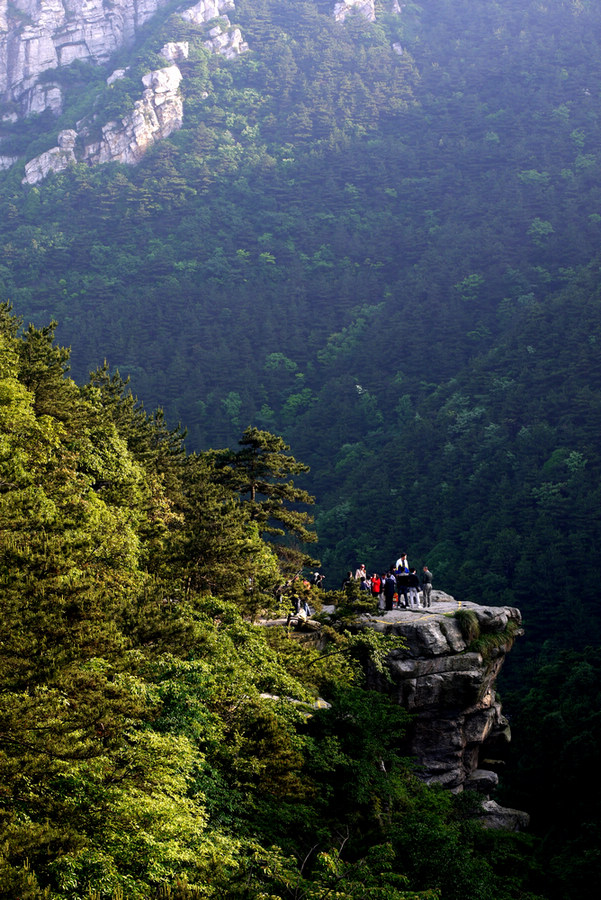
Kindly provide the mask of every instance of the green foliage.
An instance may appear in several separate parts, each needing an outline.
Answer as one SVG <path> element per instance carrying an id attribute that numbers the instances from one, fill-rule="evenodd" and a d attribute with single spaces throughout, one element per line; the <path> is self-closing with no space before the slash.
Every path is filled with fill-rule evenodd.
<path id="1" fill-rule="evenodd" d="M 480 625 L 478 617 L 473 610 L 465 609 L 459 609 L 453 614 L 458 623 L 465 641 L 469 646 L 480 638 Z"/>
<path id="2" fill-rule="evenodd" d="M 517 636 L 522 633 L 521 627 L 514 621 L 509 621 L 505 631 L 494 633 L 481 634 L 473 639 L 469 647 L 469 651 L 478 653 L 486 660 L 490 660 L 495 657 L 495 653 L 499 648 L 503 648 L 503 652 L 508 652 L 512 647 Z"/>
<path id="3" fill-rule="evenodd" d="M 284 535 L 288 533 L 306 543 L 317 540 L 316 534 L 306 527 L 313 522 L 308 513 L 290 508 L 290 504 L 310 504 L 315 499 L 304 490 L 294 486 L 294 482 L 284 480 L 287 476 L 308 471 L 308 467 L 284 453 L 290 448 L 281 438 L 265 431 L 248 426 L 239 442 L 242 448 L 237 452 L 225 451 L 214 454 L 215 478 L 229 490 L 238 493 L 245 500 L 250 521 L 256 524 L 261 534 Z M 294 571 L 305 565 L 315 564 L 311 557 L 292 547 L 274 544 L 274 549 L 279 550 L 281 546 L 280 555 L 287 560 L 288 569 Z"/>
<path id="4" fill-rule="evenodd" d="M 510 803 L 517 793 L 525 799 L 532 814 L 534 831 L 544 839 L 537 848 L 536 861 L 542 872 L 542 890 L 547 898 L 575 898 L 600 876 L 600 863 L 597 848 L 598 826 L 598 806 L 595 791 L 585 790 L 579 773 L 594 771 L 599 761 L 601 710 L 601 694 L 599 690 L 601 651 L 596 647 L 558 652 L 556 647 L 550 644 L 542 652 L 530 689 L 521 696 L 512 693 L 509 702 L 514 710 L 513 730 L 515 743 L 512 747 L 511 764 L 505 779 L 505 796 Z M 554 810 L 559 807 L 564 811 L 557 817 Z"/>

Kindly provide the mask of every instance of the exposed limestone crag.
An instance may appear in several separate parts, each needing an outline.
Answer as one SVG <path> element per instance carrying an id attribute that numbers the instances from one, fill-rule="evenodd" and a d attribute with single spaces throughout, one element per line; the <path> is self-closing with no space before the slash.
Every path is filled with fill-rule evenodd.
<path id="1" fill-rule="evenodd" d="M 136 32 L 168 0 L 112 0 L 110 5 L 100 0 L 7 0 L 0 0 L 0 99 L 17 102 L 23 114 L 41 110 L 40 89 L 35 87 L 40 75 L 48 70 L 67 65 L 77 59 L 105 63 L 118 48 L 132 43 Z M 56 95 L 57 86 L 53 84 L 52 89 Z"/>
<path id="2" fill-rule="evenodd" d="M 374 670 L 369 673 L 369 681 L 372 688 L 388 693 L 413 714 L 409 749 L 419 762 L 419 775 L 427 783 L 439 783 L 455 791 L 474 789 L 487 796 L 498 783 L 497 773 L 487 767 L 487 758 L 498 759 L 503 747 L 510 739 L 510 730 L 495 694 L 495 683 L 505 658 L 521 628 L 520 610 L 509 607 L 485 607 L 470 603 L 460 604 L 443 592 L 433 591 L 432 607 L 427 609 L 394 611 L 367 618 L 365 624 L 383 633 L 403 637 L 408 645 L 406 650 L 390 652 L 389 661 L 392 685 Z M 527 826 L 528 815 L 520 811 L 503 809 L 487 798 L 484 818 L 488 826 L 518 829 Z M 478 641 L 465 636 L 461 621 L 455 615 L 459 609 L 468 612 L 477 623 Z"/>
<path id="3" fill-rule="evenodd" d="M 334 5 L 333 15 L 336 21 L 344 22 L 349 15 L 354 14 L 358 15 L 370 22 L 376 21 L 376 9 L 375 0 L 337 0 Z M 401 6 L 399 0 L 388 0 L 385 4 L 385 10 L 393 14 L 401 14 Z"/>
<path id="4" fill-rule="evenodd" d="M 49 108 L 57 114 L 61 111 L 62 99 L 59 85 L 53 82 L 42 83 L 38 80 L 44 72 L 68 65 L 76 60 L 88 60 L 95 63 L 106 63 L 119 48 L 132 45 L 138 30 L 169 0 L 111 0 L 110 4 L 103 0 L 0 0 L 0 101 L 15 104 L 21 116 Z M 218 34 L 207 37 L 207 46 L 228 56 L 237 55 L 247 49 L 239 29 L 232 26 L 223 14 L 236 9 L 233 0 L 202 0 L 194 6 L 181 2 L 182 16 L 197 24 L 205 24 L 221 16 L 223 21 Z"/>
<path id="5" fill-rule="evenodd" d="M 176 64 L 146 74 L 142 80 L 145 90 L 131 113 L 119 120 L 112 120 L 102 127 L 100 136 L 95 135 L 94 121 L 77 123 L 77 131 L 67 130 L 59 134 L 58 145 L 26 163 L 23 183 L 34 184 L 42 180 L 51 172 L 59 172 L 78 160 L 93 165 L 109 162 L 136 164 L 152 144 L 167 137 L 182 126 L 183 108 L 179 87 L 182 75 Z M 181 16 L 195 24 L 209 24 L 204 43 L 208 49 L 230 60 L 248 49 L 239 28 L 232 26 L 224 12 L 235 9 L 234 0 L 201 0 L 197 4 L 182 10 Z M 27 94 L 26 112 L 40 112 L 47 108 L 60 113 L 62 102 L 60 91 L 52 82 L 36 83 L 26 89 L 26 79 L 19 82 Z M 39 28 L 56 24 L 67 7 L 58 0 L 39 0 Z M 166 61 L 174 63 L 188 59 L 189 47 L 187 42 L 167 42 L 160 52 Z M 140 24 L 165 0 L 152 0 L 151 4 L 139 8 L 144 11 Z M 126 74 L 127 69 L 117 69 L 106 79 L 109 85 Z M 72 0 L 76 15 L 98 9 L 93 3 L 81 8 Z M 0 168 L 8 168 L 15 160 L 4 156 Z M 100 42 L 96 48 L 96 59 L 101 60 Z M 129 39 L 136 29 L 123 31 Z M 54 10 L 56 17 L 48 19 L 49 10 Z M 109 41 L 107 52 L 115 48 Z M 0 20 L 0 38 L 2 22 L 7 21 L 6 17 Z"/>
<path id="6" fill-rule="evenodd" d="M 207 48 L 229 59 L 233 58 L 248 50 L 248 46 L 244 41 L 240 29 L 232 25 L 226 13 L 233 11 L 235 7 L 233 0 L 201 0 L 197 4 L 184 10 L 181 14 L 182 18 L 195 24 L 202 24 L 218 18 L 219 20 L 210 30 L 204 43 Z"/>
<path id="7" fill-rule="evenodd" d="M 372 628 L 383 634 L 404 638 L 405 649 L 391 651 L 388 660 L 391 681 L 373 667 L 367 670 L 369 688 L 388 694 L 412 714 L 407 750 L 418 762 L 416 774 L 427 783 L 438 783 L 455 792 L 470 789 L 480 792 L 483 800 L 480 820 L 486 827 L 520 831 L 528 826 L 529 816 L 526 812 L 501 807 L 488 796 L 498 784 L 498 777 L 494 769 L 511 737 L 509 726 L 495 693 L 496 679 L 515 638 L 522 633 L 520 611 L 511 607 L 486 607 L 467 602 L 461 603 L 442 591 L 433 590 L 431 607 L 424 609 L 404 609 L 363 616 L 357 623 L 358 628 Z M 319 642 L 321 626 L 316 620 L 299 615 L 291 618 L 300 631 L 312 631 Z M 287 625 L 287 618 L 262 621 L 263 626 Z M 323 606 L 324 614 L 334 614 L 334 607 Z"/>
<path id="8" fill-rule="evenodd" d="M 27 163 L 23 183 L 34 184 L 44 179 L 49 173 L 61 171 L 79 160 L 92 165 L 114 162 L 133 164 L 138 163 L 151 144 L 168 136 L 181 126 L 183 118 L 183 104 L 179 89 L 182 74 L 176 64 L 150 73 L 142 79 L 145 90 L 141 99 L 136 102 L 132 113 L 120 120 L 109 122 L 102 127 L 100 138 L 91 140 L 89 127 L 82 127 L 81 131 L 67 130 L 59 134 L 58 145 Z"/>
<path id="9" fill-rule="evenodd" d="M 344 21 L 350 13 L 356 13 L 371 22 L 375 21 L 376 16 L 375 9 L 375 0 L 341 0 L 341 2 L 336 2 L 334 9 L 334 17 L 336 21 Z"/>
<path id="10" fill-rule="evenodd" d="M 183 104 L 179 89 L 182 74 L 176 64 L 168 67 L 148 73 L 142 79 L 145 90 L 141 99 L 136 102 L 133 112 L 124 119 L 107 123 L 102 129 L 102 137 L 97 141 L 86 143 L 82 155 L 82 160 L 94 165 L 115 161 L 130 164 L 138 163 L 150 145 L 159 140 L 163 139 L 181 127 L 183 119 Z M 85 141 L 87 134 L 84 129 L 82 135 Z"/>

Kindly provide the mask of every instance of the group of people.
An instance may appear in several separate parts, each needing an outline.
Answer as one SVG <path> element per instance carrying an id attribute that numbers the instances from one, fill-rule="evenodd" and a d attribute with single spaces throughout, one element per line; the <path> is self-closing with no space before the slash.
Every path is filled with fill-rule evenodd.
<path id="1" fill-rule="evenodd" d="M 402 553 L 396 563 L 390 567 L 386 573 L 367 575 L 365 564 L 359 566 L 354 575 L 350 570 L 342 583 L 343 588 L 352 581 L 359 582 L 360 590 L 370 593 L 378 602 L 379 607 L 388 610 L 405 608 L 410 609 L 429 608 L 431 604 L 431 597 L 433 576 L 426 563 L 423 567 L 421 577 L 417 575 L 417 570 L 409 565 L 406 553 Z"/>
<path id="2" fill-rule="evenodd" d="M 369 593 L 376 601 L 381 610 L 430 608 L 433 576 L 426 563 L 423 565 L 421 579 L 414 567 L 410 567 L 406 553 L 402 553 L 398 560 L 392 565 L 386 573 L 368 575 L 364 564 L 360 565 L 354 575 L 350 570 L 342 583 L 343 590 L 350 583 L 359 583 L 359 590 Z M 309 605 L 312 587 L 324 589 L 325 576 L 316 570 L 304 579 L 299 573 L 276 588 L 274 592 L 279 602 L 287 598 L 292 608 L 288 616 L 288 622 L 294 616 L 308 617 L 314 612 Z"/>

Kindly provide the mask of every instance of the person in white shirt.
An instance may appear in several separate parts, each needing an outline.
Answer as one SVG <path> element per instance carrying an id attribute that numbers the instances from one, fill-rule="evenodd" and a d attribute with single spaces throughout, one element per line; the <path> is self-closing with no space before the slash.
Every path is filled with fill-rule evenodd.
<path id="1" fill-rule="evenodd" d="M 402 553 L 400 557 L 396 562 L 396 568 L 397 572 L 402 569 L 407 575 L 410 571 L 406 553 Z"/>

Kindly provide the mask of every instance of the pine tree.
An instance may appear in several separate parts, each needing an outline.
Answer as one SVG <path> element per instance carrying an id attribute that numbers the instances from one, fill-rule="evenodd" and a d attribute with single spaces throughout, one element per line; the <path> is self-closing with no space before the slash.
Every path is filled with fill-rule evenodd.
<path id="1" fill-rule="evenodd" d="M 217 451 L 214 456 L 217 477 L 220 482 L 239 495 L 248 506 L 250 519 L 257 524 L 261 535 L 288 536 L 287 543 L 274 541 L 273 545 L 286 568 L 295 569 L 315 563 L 312 558 L 291 542 L 290 537 L 304 543 L 317 541 L 317 535 L 308 527 L 314 522 L 308 512 L 295 508 L 296 504 L 312 504 L 315 500 L 308 492 L 295 486 L 293 480 L 286 480 L 289 476 L 308 472 L 310 468 L 286 453 L 290 448 L 282 438 L 249 425 L 240 441 L 241 451 Z"/>

